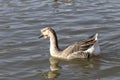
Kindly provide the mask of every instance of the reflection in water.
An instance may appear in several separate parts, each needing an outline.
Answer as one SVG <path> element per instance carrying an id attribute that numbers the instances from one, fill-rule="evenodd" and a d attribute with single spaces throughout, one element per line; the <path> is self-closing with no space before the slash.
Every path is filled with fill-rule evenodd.
<path id="1" fill-rule="evenodd" d="M 77 66 L 83 69 L 92 69 L 94 73 L 94 70 L 99 70 L 100 64 L 99 63 L 99 59 L 97 58 L 92 58 L 90 59 L 77 59 L 69 61 L 67 61 L 67 65 L 70 66 Z M 49 58 L 50 64 L 50 70 L 46 72 L 43 73 L 43 76 L 49 79 L 58 78 L 60 76 L 60 72 L 58 71 L 62 68 L 59 66 L 60 61 L 61 63 L 65 61 L 52 57 Z M 86 73 L 88 74 L 91 72 L 83 72 L 84 76 Z M 86 76 L 88 76 L 87 74 Z"/>
<path id="2" fill-rule="evenodd" d="M 98 70 L 100 67 L 100 61 L 98 57 L 93 57 L 95 58 L 83 59 L 78 59 L 70 61 L 70 65 L 73 66 L 80 66 L 80 68 L 85 69 L 90 69 L 94 70 L 92 69 Z"/>
<path id="3" fill-rule="evenodd" d="M 61 0 L 62 3 L 63 2 L 69 3 L 73 1 L 74 0 Z M 54 2 L 56 2 L 61 1 L 59 0 L 54 0 Z"/>
<path id="4" fill-rule="evenodd" d="M 50 64 L 50 70 L 52 71 L 56 71 L 60 69 L 61 67 L 59 65 L 60 60 L 56 58 L 52 57 L 49 58 Z"/>
<path id="5" fill-rule="evenodd" d="M 59 9 L 59 2 L 58 4 L 57 0 L 55 0 L 54 4 L 53 5 L 52 4 L 53 10 L 54 13 L 58 13 L 59 12 L 58 7 Z"/>
<path id="6" fill-rule="evenodd" d="M 45 78 L 50 79 L 56 78 L 61 74 L 56 71 L 47 71 L 49 72 L 44 72 L 43 75 Z"/>
<path id="7" fill-rule="evenodd" d="M 50 70 L 46 72 L 44 72 L 44 76 L 50 79 L 51 78 L 56 78 L 61 74 L 57 71 L 61 69 L 61 67 L 59 65 L 60 60 L 53 57 L 51 57 L 49 58 L 50 64 Z"/>
<path id="8" fill-rule="evenodd" d="M 53 11 L 54 13 L 65 12 L 71 10 L 73 10 L 69 8 L 74 6 L 73 1 L 74 0 L 55 0 L 52 2 L 54 2 L 52 6 L 54 10 Z M 63 6 L 64 6 L 64 7 L 63 8 Z"/>
<path id="9" fill-rule="evenodd" d="M 57 2 L 59 0 L 54 0 L 54 2 Z"/>

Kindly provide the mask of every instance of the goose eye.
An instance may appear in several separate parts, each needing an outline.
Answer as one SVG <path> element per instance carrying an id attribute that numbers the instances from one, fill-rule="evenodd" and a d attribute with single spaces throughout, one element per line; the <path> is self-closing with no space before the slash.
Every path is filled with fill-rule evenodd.
<path id="1" fill-rule="evenodd" d="M 45 30 L 41 31 L 44 32 L 45 32 Z"/>

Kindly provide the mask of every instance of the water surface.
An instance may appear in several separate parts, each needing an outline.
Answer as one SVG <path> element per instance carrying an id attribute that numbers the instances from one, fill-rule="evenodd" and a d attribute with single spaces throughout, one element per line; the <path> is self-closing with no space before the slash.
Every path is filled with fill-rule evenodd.
<path id="1" fill-rule="evenodd" d="M 51 78 L 58 80 L 120 80 L 120 53 L 119 55 L 120 49 L 120 12 L 120 0 L 0 0 L 0 80 L 46 80 Z M 49 53 L 49 40 L 45 40 L 43 39 L 39 40 L 38 38 L 39 34 L 39 30 L 46 26 L 49 26 L 55 29 L 58 36 L 59 43 L 60 49 L 65 47 L 73 42 L 81 40 L 95 33 L 99 33 L 99 41 L 101 48 L 102 52 L 102 58 L 94 58 L 87 60 L 86 58 L 85 60 L 65 61 L 52 58 Z"/>

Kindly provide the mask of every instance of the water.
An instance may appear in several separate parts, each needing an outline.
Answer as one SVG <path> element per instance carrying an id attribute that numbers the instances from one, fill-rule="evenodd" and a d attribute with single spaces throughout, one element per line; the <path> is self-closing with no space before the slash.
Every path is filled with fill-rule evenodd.
<path id="1" fill-rule="evenodd" d="M 120 49 L 120 12 L 120 0 L 55 0 L 57 1 L 51 0 L 0 0 L 0 80 L 45 80 L 49 79 L 62 80 L 120 80 L 120 53 L 119 55 Z M 38 30 L 46 26 L 50 26 L 56 30 L 59 40 L 59 45 L 62 49 L 69 44 L 76 41 L 81 40 L 97 32 L 99 33 L 99 41 L 101 48 L 102 52 L 102 58 L 93 58 L 89 60 L 84 59 L 86 60 L 65 61 L 52 58 L 49 53 L 49 40 L 39 39 L 38 38 L 40 31 Z"/>

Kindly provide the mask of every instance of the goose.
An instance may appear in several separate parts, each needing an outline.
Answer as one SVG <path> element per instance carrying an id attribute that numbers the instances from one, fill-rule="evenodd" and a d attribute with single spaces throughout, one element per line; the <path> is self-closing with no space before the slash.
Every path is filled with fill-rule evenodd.
<path id="1" fill-rule="evenodd" d="M 98 42 L 98 33 L 95 34 L 91 36 L 86 39 L 76 42 L 68 46 L 63 50 L 60 49 L 58 45 L 57 35 L 56 34 L 55 30 L 50 27 L 46 27 L 40 30 L 41 33 L 39 37 L 40 38 L 44 37 L 45 39 L 48 38 L 50 39 L 50 55 L 53 57 L 57 58 L 70 60 L 70 59 L 85 58 L 89 58 L 93 56 L 93 55 L 95 56 L 100 55 L 100 48 Z"/>

